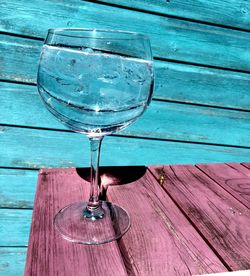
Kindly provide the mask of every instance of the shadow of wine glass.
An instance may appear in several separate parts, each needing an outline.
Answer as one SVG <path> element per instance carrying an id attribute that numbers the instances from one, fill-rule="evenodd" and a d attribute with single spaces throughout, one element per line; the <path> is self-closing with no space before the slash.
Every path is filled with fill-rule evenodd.
<path id="1" fill-rule="evenodd" d="M 146 172 L 147 168 L 144 166 L 116 166 L 112 167 L 100 167 L 99 169 L 100 181 L 100 199 L 102 200 L 106 200 L 106 196 L 108 188 L 108 187 L 118 185 L 123 185 L 128 184 L 137 180 L 143 177 Z M 83 179 L 88 182 L 90 182 L 90 168 L 76 168 L 76 171 L 79 176 Z"/>

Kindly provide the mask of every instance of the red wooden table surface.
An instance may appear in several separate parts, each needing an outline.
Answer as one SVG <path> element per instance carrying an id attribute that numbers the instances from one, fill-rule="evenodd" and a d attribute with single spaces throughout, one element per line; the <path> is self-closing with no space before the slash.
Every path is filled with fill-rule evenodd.
<path id="1" fill-rule="evenodd" d="M 120 240 L 101 245 L 83 245 L 71 243 L 61 238 L 53 226 L 53 217 L 61 208 L 73 202 L 87 200 L 89 187 L 88 177 L 89 169 L 44 169 L 40 171 L 35 202 L 25 271 L 25 275 L 70 275 L 170 275 L 196 275 L 209 273 L 242 270 L 250 269 L 250 163 L 216 164 L 187 165 L 140 167 L 101 167 L 101 174 L 102 184 L 106 187 L 106 199 L 123 207 L 131 214 L 131 228 Z"/>

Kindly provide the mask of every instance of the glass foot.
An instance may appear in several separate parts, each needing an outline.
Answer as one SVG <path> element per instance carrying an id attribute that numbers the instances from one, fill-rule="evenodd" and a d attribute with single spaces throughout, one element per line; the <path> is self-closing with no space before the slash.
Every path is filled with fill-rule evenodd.
<path id="1" fill-rule="evenodd" d="M 104 201 L 100 201 L 102 211 L 104 211 L 104 215 L 102 217 L 93 220 L 92 218 L 85 215 L 84 216 L 87 205 L 87 202 L 80 202 L 74 203 L 65 207 L 59 211 L 56 215 L 54 219 L 54 223 L 56 228 L 62 236 L 65 239 L 69 241 L 84 244 L 101 244 L 113 241 L 114 240 L 119 239 L 122 235 L 126 233 L 130 226 L 130 219 L 128 213 L 122 208 L 109 202 Z"/>

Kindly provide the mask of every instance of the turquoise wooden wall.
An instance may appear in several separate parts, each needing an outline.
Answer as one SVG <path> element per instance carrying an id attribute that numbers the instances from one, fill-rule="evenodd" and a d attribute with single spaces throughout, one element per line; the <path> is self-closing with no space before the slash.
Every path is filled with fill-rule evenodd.
<path id="1" fill-rule="evenodd" d="M 152 104 L 142 118 L 121 133 L 105 138 L 102 150 L 102 165 L 125 165 L 171 163 L 231 162 L 250 161 L 250 1 L 206 0 L 193 1 L 173 0 L 126 0 L 87 1 L 73 0 L 18 0 L 1 0 L 0 8 L 0 163 L 0 275 L 22 275 L 24 266 L 38 168 L 45 167 L 89 166 L 89 148 L 87 139 L 83 136 L 67 130 L 46 111 L 39 99 L 36 88 L 36 73 L 40 50 L 47 29 L 55 27 L 74 27 L 120 29 L 145 33 L 151 38 L 156 71 L 156 85 Z"/>

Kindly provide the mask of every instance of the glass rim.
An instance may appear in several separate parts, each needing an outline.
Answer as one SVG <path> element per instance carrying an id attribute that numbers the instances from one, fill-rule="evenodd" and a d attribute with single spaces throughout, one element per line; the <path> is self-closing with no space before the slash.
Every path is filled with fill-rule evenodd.
<path id="1" fill-rule="evenodd" d="M 92 39 L 90 38 L 97 39 L 105 39 L 120 40 L 124 40 L 141 39 L 150 40 L 148 36 L 142 33 L 122 30 L 107 29 L 89 28 L 50 28 L 46 33 L 60 36 L 71 37 L 85 38 Z M 123 35 L 127 35 L 129 37 L 108 37 L 110 36 L 104 37 L 106 36 L 100 37 L 94 37 L 90 35 L 83 35 L 77 36 L 77 35 L 61 33 L 61 32 L 65 32 L 63 31 L 82 32 L 91 33 L 95 32 L 100 33 L 107 33 L 113 34 L 115 33 Z"/>

